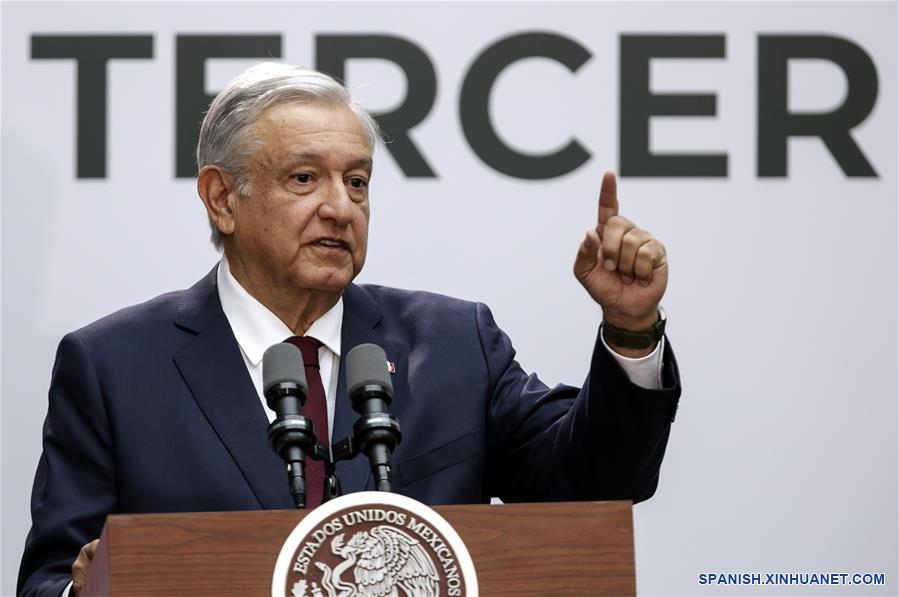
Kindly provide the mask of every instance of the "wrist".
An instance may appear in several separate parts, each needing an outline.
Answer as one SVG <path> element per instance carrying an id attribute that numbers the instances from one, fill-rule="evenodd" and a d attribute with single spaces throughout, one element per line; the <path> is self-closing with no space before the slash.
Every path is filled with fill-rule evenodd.
<path id="1" fill-rule="evenodd" d="M 653 316 L 636 318 L 609 316 L 605 314 L 602 329 L 602 337 L 606 344 L 613 350 L 620 355 L 632 358 L 639 358 L 650 354 L 656 347 L 664 335 L 667 317 L 663 308 L 659 307 Z"/>
<path id="2" fill-rule="evenodd" d="M 615 327 L 629 332 L 640 333 L 650 328 L 659 321 L 660 313 L 658 306 L 648 314 L 636 317 L 631 316 L 613 311 L 603 310 L 603 322 Z"/>

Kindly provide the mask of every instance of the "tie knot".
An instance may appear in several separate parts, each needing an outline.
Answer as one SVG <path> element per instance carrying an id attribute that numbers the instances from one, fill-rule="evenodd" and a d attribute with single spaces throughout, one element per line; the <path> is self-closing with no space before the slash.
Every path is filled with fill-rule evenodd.
<path id="1" fill-rule="evenodd" d="M 284 341 L 298 347 L 302 354 L 305 367 L 319 367 L 318 350 L 324 344 L 314 337 L 300 336 L 292 336 Z"/>

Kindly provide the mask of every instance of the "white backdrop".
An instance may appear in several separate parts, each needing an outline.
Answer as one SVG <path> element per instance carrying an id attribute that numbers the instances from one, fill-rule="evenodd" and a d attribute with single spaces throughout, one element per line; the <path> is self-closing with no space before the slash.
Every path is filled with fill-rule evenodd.
<path id="1" fill-rule="evenodd" d="M 619 183 L 622 211 L 668 244 L 670 259 L 669 334 L 682 368 L 684 392 L 655 498 L 634 508 L 639 594 L 897 594 L 897 7 L 895 3 L 503 3 L 499 4 L 25 3 L 2 3 L 2 508 L 2 594 L 12 594 L 29 518 L 28 506 L 54 352 L 61 336 L 116 309 L 195 282 L 218 258 L 208 242 L 207 221 L 192 180 L 174 178 L 176 34 L 280 34 L 284 61 L 313 65 L 316 34 L 392 34 L 412 40 L 432 58 L 437 76 L 437 100 L 412 137 L 440 177 L 408 179 L 383 147 L 376 152 L 369 259 L 359 281 L 434 291 L 487 302 L 519 351 L 520 362 L 549 382 L 582 382 L 600 315 L 569 272 L 577 245 L 594 218 L 601 171 L 619 164 L 619 35 L 707 33 L 725 35 L 726 59 L 653 61 L 653 92 L 717 94 L 717 117 L 655 118 L 651 127 L 653 150 L 728 153 L 727 178 L 623 178 Z M 879 93 L 873 111 L 852 133 L 879 177 L 847 178 L 819 138 L 791 140 L 787 178 L 759 178 L 756 173 L 757 35 L 774 33 L 838 35 L 864 48 L 878 69 Z M 574 135 L 593 157 L 566 176 L 537 182 L 512 179 L 487 167 L 466 143 L 459 120 L 459 91 L 470 64 L 485 47 L 509 35 L 536 30 L 568 36 L 593 54 L 576 74 L 545 58 L 519 61 L 499 76 L 489 107 L 506 142 L 531 153 L 556 149 Z M 30 58 L 32 34 L 152 34 L 153 58 L 109 62 L 106 179 L 77 179 L 75 173 L 75 62 Z M 711 587 L 698 584 L 698 574 L 710 572 L 885 572 L 886 587 Z M 832 111 L 846 96 L 846 75 L 831 62 L 808 60 L 790 62 L 790 110 Z M 401 69 L 386 61 L 351 61 L 346 79 L 355 96 L 375 111 L 396 106 L 406 91 Z M 207 90 L 212 93 L 253 60 L 211 60 L 206 64 Z"/>

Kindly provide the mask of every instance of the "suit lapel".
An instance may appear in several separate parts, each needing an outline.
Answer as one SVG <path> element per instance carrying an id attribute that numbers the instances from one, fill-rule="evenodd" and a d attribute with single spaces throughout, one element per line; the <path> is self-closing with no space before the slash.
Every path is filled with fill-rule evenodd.
<path id="1" fill-rule="evenodd" d="M 390 351 L 379 328 L 382 317 L 382 313 L 377 303 L 366 290 L 351 283 L 344 292 L 344 316 L 341 335 L 341 353 L 332 439 L 333 443 L 352 435 L 352 427 L 358 416 L 352 409 L 347 392 L 345 361 L 346 354 L 355 346 L 365 343 L 375 343 L 386 349 L 390 357 Z M 355 459 L 338 463 L 337 470 L 344 493 L 348 493 L 365 490 L 370 474 L 368 459 L 363 455 L 359 455 Z"/>
<path id="2" fill-rule="evenodd" d="M 216 269 L 187 291 L 175 321 L 176 325 L 194 333 L 196 337 L 174 355 L 175 363 L 197 402 L 241 472 L 263 508 L 292 508 L 283 466 L 280 460 L 268 446 L 266 436 L 267 420 L 229 324 L 221 308 L 216 283 Z"/>

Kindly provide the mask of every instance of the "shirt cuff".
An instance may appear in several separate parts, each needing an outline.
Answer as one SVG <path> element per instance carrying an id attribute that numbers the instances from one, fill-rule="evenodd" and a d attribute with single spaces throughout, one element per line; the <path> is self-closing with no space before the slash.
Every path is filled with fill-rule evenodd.
<path id="1" fill-rule="evenodd" d="M 599 334 L 603 345 L 620 365 L 632 383 L 645 389 L 652 390 L 658 390 L 662 388 L 661 376 L 665 338 L 663 337 L 657 344 L 656 348 L 648 355 L 637 358 L 626 357 L 619 354 L 609 347 L 601 333 Z"/>
<path id="2" fill-rule="evenodd" d="M 70 581 L 67 585 L 64 590 L 61 594 L 60 597 L 68 597 L 70 596 L 73 585 L 73 581 Z"/>

